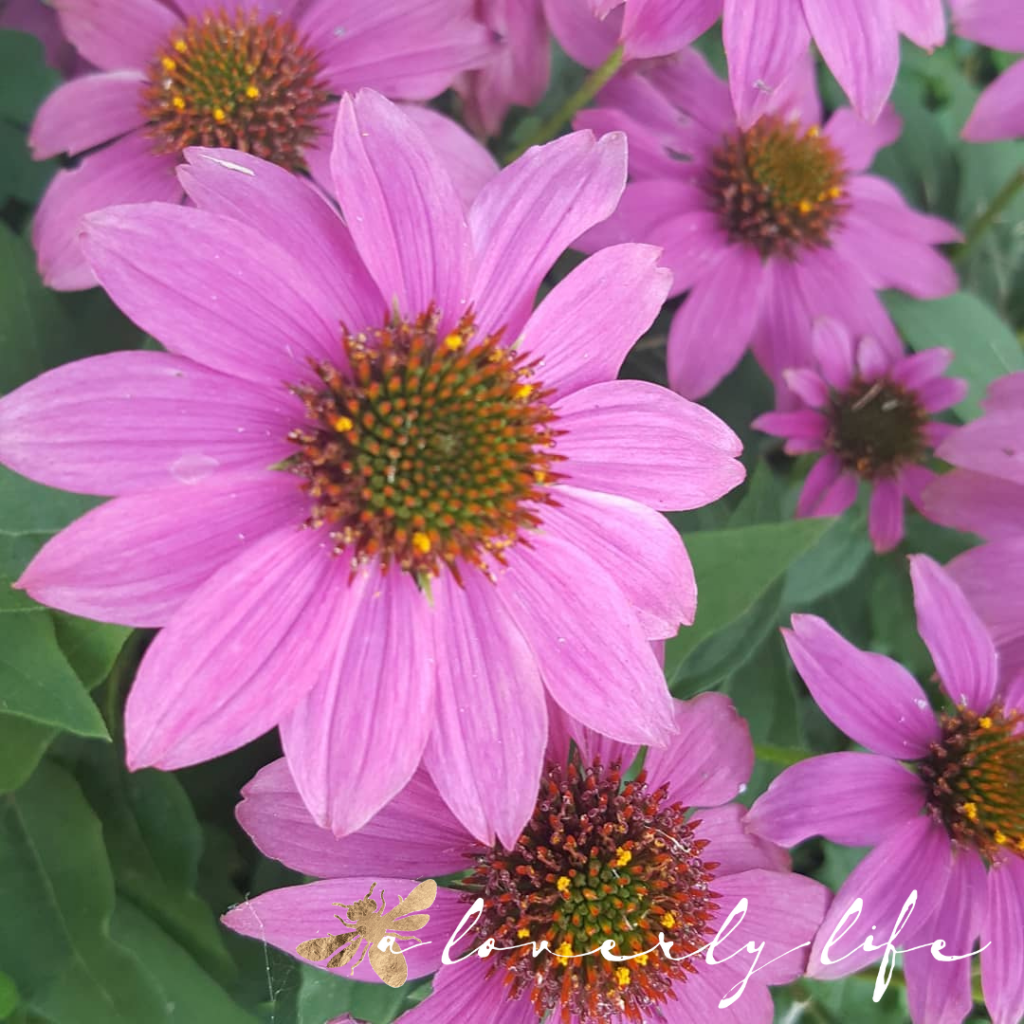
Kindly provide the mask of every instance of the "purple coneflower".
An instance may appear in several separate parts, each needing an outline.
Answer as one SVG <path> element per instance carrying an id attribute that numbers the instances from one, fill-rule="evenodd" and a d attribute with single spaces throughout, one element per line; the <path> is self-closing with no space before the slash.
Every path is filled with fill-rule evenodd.
<path id="1" fill-rule="evenodd" d="M 484 62 L 491 46 L 483 26 L 471 19 L 472 0 L 401 0 L 380 4 L 351 0 L 277 0 L 273 4 L 252 0 L 226 5 L 204 0 L 58 0 L 62 28 L 81 55 L 100 70 L 63 84 L 42 104 L 29 137 L 36 158 L 65 154 L 84 154 L 78 167 L 56 175 L 36 212 L 33 235 L 43 277 L 50 286 L 64 291 L 91 287 L 96 283 L 77 243 L 81 216 L 120 202 L 180 201 L 184 194 L 174 172 L 187 146 L 227 147 L 251 153 L 293 171 L 308 170 L 328 188 L 330 139 L 339 94 L 367 86 L 399 99 L 427 99 L 445 90 L 459 72 Z"/>
<path id="2" fill-rule="evenodd" d="M 811 951 L 809 975 L 827 980 L 854 973 L 877 959 L 913 889 L 919 894 L 911 915 L 894 944 L 902 950 L 944 939 L 946 956 L 968 955 L 980 935 L 982 986 L 994 1024 L 1019 1024 L 1024 1006 L 1024 676 L 1004 689 L 997 684 L 997 656 L 991 638 L 955 583 L 935 562 L 920 554 L 910 558 L 919 633 L 932 655 L 939 681 L 952 706 L 937 716 L 920 685 L 902 666 L 881 655 L 858 650 L 816 616 L 796 615 L 785 639 L 794 663 L 822 711 L 867 753 L 847 751 L 812 758 L 785 770 L 754 804 L 749 825 L 770 840 L 790 847 L 815 834 L 844 845 L 875 847 L 847 878 L 834 900 Z M 916 1024 L 959 1024 L 971 1009 L 971 957 L 943 964 L 924 948 L 903 956 L 911 1015 Z M 836 928 L 856 898 L 863 899 L 863 912 L 846 930 Z M 874 952 L 859 948 L 870 935 L 876 940 Z M 821 956 L 833 936 L 829 964 Z"/>
<path id="3" fill-rule="evenodd" d="M 487 183 L 467 215 L 441 159 L 406 114 L 373 91 L 343 99 L 331 160 L 343 219 L 305 181 L 253 156 L 226 150 L 188 149 L 180 180 L 196 207 L 159 203 L 112 208 L 87 219 L 83 247 L 99 280 L 128 316 L 169 350 L 114 353 L 58 367 L 0 400 L 0 460 L 48 486 L 116 497 L 48 542 L 19 583 L 40 601 L 96 619 L 165 628 L 149 648 L 127 702 L 128 763 L 171 769 L 221 755 L 278 725 L 296 780 L 316 819 L 342 832 L 355 829 L 403 787 L 424 755 L 445 797 L 475 835 L 514 839 L 532 808 L 547 733 L 545 691 L 578 720 L 625 741 L 663 743 L 671 732 L 671 702 L 650 640 L 671 636 L 694 615 L 696 588 L 683 543 L 659 510 L 700 507 L 734 488 L 744 476 L 736 435 L 710 412 L 650 383 L 615 380 L 624 355 L 655 318 L 670 284 L 653 247 L 626 244 L 595 255 L 560 282 L 533 311 L 538 286 L 562 250 L 615 207 L 625 179 L 625 138 L 576 133 L 531 151 Z M 485 786 L 475 784 L 471 767 L 499 751 L 503 760 Z"/>
<path id="4" fill-rule="evenodd" d="M 898 545 L 904 534 L 904 497 L 922 510 L 922 492 L 936 475 L 923 465 L 932 449 L 954 428 L 930 418 L 960 401 L 968 391 L 966 381 L 942 376 L 953 356 L 950 350 L 939 348 L 893 359 L 871 336 L 855 340 L 842 324 L 826 318 L 814 325 L 812 343 L 818 367 L 787 370 L 783 378 L 801 406 L 793 411 L 767 413 L 754 420 L 755 428 L 785 439 L 788 454 L 811 452 L 825 453 L 808 475 L 797 505 L 798 516 L 840 515 L 854 503 L 861 480 L 871 487 L 868 527 L 876 552 L 885 552 Z"/>
<path id="5" fill-rule="evenodd" d="M 533 812 L 521 833 L 506 845 L 481 845 L 455 821 L 430 780 L 422 773 L 360 831 L 339 841 L 310 818 L 282 760 L 264 768 L 244 790 L 238 820 L 264 853 L 305 874 L 337 880 L 270 892 L 232 910 L 223 919 L 229 927 L 294 953 L 299 937 L 292 919 L 330 930 L 329 893 L 360 888 L 348 877 L 372 863 L 379 872 L 407 878 L 468 872 L 458 885 L 463 913 L 480 897 L 484 907 L 471 933 L 453 947 L 450 958 L 466 960 L 441 967 L 431 995 L 402 1022 L 535 1024 L 542 1019 L 583 1024 L 663 1020 L 671 1024 L 722 1019 L 767 1024 L 774 1018 L 768 985 L 787 983 L 802 974 L 810 941 L 826 910 L 828 894 L 818 882 L 793 873 L 782 850 L 751 835 L 744 825 L 744 808 L 734 802 L 755 761 L 748 728 L 724 695 L 708 694 L 673 705 L 677 734 L 666 749 L 648 752 L 643 773 L 627 782 L 622 775 L 639 750 L 602 739 L 555 714 L 547 761 Z M 738 951 L 749 941 L 766 943 L 759 963 L 781 958 L 755 975 L 730 1009 L 717 1006 L 744 979 L 753 958 Z M 744 897 L 749 903 L 746 917 L 715 952 L 720 963 L 708 964 L 702 951 Z M 614 939 L 616 953 L 636 958 L 616 964 L 598 955 L 578 956 Z M 418 971 L 434 969 L 437 946 L 408 954 Z M 468 954 L 490 938 L 499 947 L 522 947 L 482 959 Z M 672 960 L 657 950 L 659 932 L 672 944 Z M 485 761 L 475 767 L 481 777 L 493 778 L 493 769 Z M 530 944 L 544 941 L 548 950 L 533 958 Z M 460 920 L 444 902 L 443 920 Z M 570 759 L 570 733 L 579 747 Z"/>
<path id="6" fill-rule="evenodd" d="M 897 139 L 901 122 L 890 109 L 871 126 L 848 109 L 837 110 L 823 127 L 810 61 L 797 63 L 759 121 L 746 131 L 737 127 L 726 88 L 696 52 L 688 52 L 614 79 L 598 96 L 598 108 L 577 115 L 576 127 L 626 130 L 629 136 L 631 182 L 616 213 L 582 242 L 590 247 L 631 239 L 660 245 L 674 276 L 673 293 L 690 292 L 673 319 L 668 342 L 668 377 L 673 387 L 691 399 L 705 395 L 736 365 L 748 345 L 779 387 L 783 370 L 812 362 L 809 342 L 811 322 L 822 314 L 837 317 L 858 335 L 872 335 L 888 355 L 896 358 L 903 348 L 875 290 L 895 287 L 921 298 L 939 297 L 956 289 L 956 273 L 933 245 L 960 237 L 955 226 L 912 210 L 889 182 L 865 172 L 878 149 Z"/>

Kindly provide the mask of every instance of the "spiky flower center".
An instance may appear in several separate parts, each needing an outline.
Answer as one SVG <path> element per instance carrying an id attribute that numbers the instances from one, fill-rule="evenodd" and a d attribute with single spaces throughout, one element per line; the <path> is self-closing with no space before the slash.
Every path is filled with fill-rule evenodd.
<path id="1" fill-rule="evenodd" d="M 1004 852 L 1024 855 L 1024 718 L 1019 711 L 1007 712 L 998 703 L 981 716 L 964 707 L 941 717 L 942 739 L 931 745 L 930 751 L 919 767 L 919 774 L 928 787 L 930 811 L 944 825 L 955 841 L 974 848 L 990 860 Z"/>
<path id="2" fill-rule="evenodd" d="M 829 420 L 828 443 L 846 468 L 854 470 L 862 477 L 869 480 L 894 476 L 901 466 L 921 461 L 926 451 L 924 430 L 929 418 L 916 395 L 889 379 L 880 379 L 875 381 L 856 381 L 848 391 L 833 395 L 827 414 Z"/>
<path id="3" fill-rule="evenodd" d="M 288 435 L 300 448 L 292 462 L 312 501 L 309 526 L 328 526 L 338 554 L 351 547 L 356 564 L 377 557 L 386 568 L 395 565 L 424 581 L 447 566 L 459 581 L 461 568 L 468 563 L 490 574 L 493 560 L 503 563 L 503 552 L 529 530 L 539 526 L 538 508 L 551 501 L 548 487 L 557 480 L 554 415 L 547 401 L 551 394 L 533 379 L 534 364 L 501 342 L 501 332 L 480 338 L 470 313 L 448 334 L 439 334 L 439 316 L 431 309 L 412 322 L 395 319 L 381 328 L 356 335 L 343 332 L 347 371 L 325 363 L 314 364 L 320 385 L 295 385 L 292 390 L 304 402 L 309 422 Z"/>
<path id="4" fill-rule="evenodd" d="M 699 821 L 686 821 L 686 808 L 667 802 L 667 787 L 649 791 L 643 774 L 623 786 L 619 765 L 583 767 L 572 761 L 568 767 L 548 765 L 534 814 L 512 850 L 497 848 L 476 856 L 475 870 L 467 881 L 468 899 L 483 897 L 486 906 L 479 927 L 480 936 L 504 947 L 546 941 L 550 950 L 533 957 L 531 945 L 508 952 L 494 952 L 492 970 L 506 974 L 509 998 L 529 998 L 539 1017 L 590 1024 L 653 1020 L 650 1010 L 670 997 L 672 987 L 698 969 L 695 960 L 671 959 L 656 948 L 662 932 L 674 958 L 695 952 L 710 941 L 716 894 L 710 889 L 717 865 L 704 859 L 707 841 L 697 837 Z M 656 951 L 617 963 L 593 952 L 611 938 L 618 956 Z"/>
<path id="5" fill-rule="evenodd" d="M 274 16 L 239 9 L 233 16 L 222 9 L 191 18 L 154 57 L 142 95 L 143 110 L 157 153 L 173 153 L 191 145 L 234 148 L 274 162 L 291 170 L 304 170 L 303 149 L 325 128 L 324 107 L 329 95 L 322 77 L 320 59 L 298 35 L 295 26 Z"/>
<path id="6" fill-rule="evenodd" d="M 797 123 L 766 115 L 751 128 L 727 139 L 713 154 L 706 187 L 723 226 L 732 242 L 751 244 L 764 259 L 777 254 L 792 258 L 800 248 L 826 245 L 844 210 L 843 198 L 846 175 L 838 150 L 815 127 L 804 131 Z"/>

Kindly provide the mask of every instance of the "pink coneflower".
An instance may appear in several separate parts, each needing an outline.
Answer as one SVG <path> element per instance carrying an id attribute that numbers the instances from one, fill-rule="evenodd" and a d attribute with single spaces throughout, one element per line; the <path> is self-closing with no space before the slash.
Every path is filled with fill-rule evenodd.
<path id="1" fill-rule="evenodd" d="M 820 107 L 809 61 L 793 68 L 785 87 L 774 92 L 765 115 L 749 131 L 737 128 L 726 88 L 696 52 L 685 52 L 645 70 L 622 74 L 600 93 L 597 109 L 580 113 L 576 126 L 625 129 L 629 134 L 631 182 L 615 215 L 582 243 L 601 246 L 611 241 L 640 240 L 663 246 L 665 263 L 674 271 L 673 293 L 690 292 L 673 319 L 668 342 L 668 369 L 671 386 L 689 398 L 704 396 L 736 365 L 748 345 L 780 388 L 784 369 L 811 363 L 810 325 L 819 315 L 835 316 L 857 335 L 871 335 L 893 359 L 901 353 L 900 341 L 875 292 L 893 286 L 923 299 L 947 294 L 956 288 L 956 272 L 932 246 L 960 237 L 954 225 L 913 211 L 889 182 L 865 173 L 877 150 L 897 138 L 901 122 L 891 110 L 870 126 L 848 109 L 840 109 L 819 129 Z"/>
<path id="2" fill-rule="evenodd" d="M 997 657 L 990 637 L 958 587 L 936 563 L 921 555 L 910 558 L 919 631 L 932 656 L 941 687 L 954 706 L 936 716 L 921 685 L 900 665 L 881 655 L 859 651 L 816 616 L 797 615 L 785 637 L 792 659 L 823 713 L 868 753 L 847 751 L 812 758 L 785 770 L 754 805 L 748 818 L 752 829 L 787 847 L 816 834 L 843 845 L 875 847 L 842 884 L 815 940 L 807 973 L 825 980 L 852 974 L 876 959 L 911 891 L 918 890 L 917 904 L 895 943 L 901 950 L 943 939 L 947 957 L 968 954 L 980 934 L 982 986 L 994 1024 L 1019 1024 L 1024 1007 L 1024 677 L 1008 688 L 997 687 Z M 942 964 L 923 948 L 904 956 L 910 1011 L 917 1024 L 960 1022 L 971 1009 L 971 958 Z M 844 933 L 835 930 L 856 897 L 863 900 L 863 913 Z M 837 940 L 829 952 L 834 964 L 823 963 L 822 952 L 834 932 Z M 877 947 L 873 953 L 857 948 L 873 933 Z"/>
<path id="3" fill-rule="evenodd" d="M 688 702 L 674 701 L 675 737 L 666 749 L 648 752 L 643 773 L 626 783 L 621 774 L 639 750 L 601 739 L 557 715 L 536 805 L 522 832 L 503 846 L 481 845 L 454 819 L 431 781 L 423 773 L 359 832 L 340 840 L 316 826 L 303 805 L 283 760 L 264 768 L 244 790 L 237 817 L 260 850 L 303 873 L 337 880 L 267 893 L 228 912 L 227 926 L 293 953 L 299 938 L 293 918 L 331 930 L 327 893 L 359 889 L 349 878 L 372 864 L 378 872 L 405 878 L 470 872 L 459 884 L 463 913 L 480 897 L 484 908 L 471 933 L 453 947 L 451 959 L 463 957 L 491 938 L 498 947 L 525 946 L 441 967 L 429 998 L 402 1018 L 403 1024 L 481 1022 L 616 1024 L 627 1021 L 712 1021 L 718 1018 L 768 1024 L 774 1018 L 768 986 L 793 981 L 806 965 L 806 947 L 824 915 L 829 894 L 818 882 L 792 873 L 784 851 L 751 835 L 744 825 L 744 808 L 733 801 L 748 777 L 755 758 L 747 727 L 725 696 L 708 693 Z M 718 1003 L 744 978 L 752 958 L 739 951 L 749 941 L 766 942 L 759 964 L 781 958 L 752 977 L 732 1009 L 718 1011 Z M 701 952 L 743 898 L 750 904 L 745 918 L 716 951 L 720 963 L 708 964 Z M 611 938 L 619 955 L 642 955 L 616 964 L 596 955 L 567 959 L 595 949 Z M 660 933 L 671 943 L 674 961 L 655 951 Z M 529 944 L 544 941 L 550 950 L 532 958 Z M 409 952 L 409 962 L 424 953 L 438 957 L 436 947 Z M 477 773 L 491 780 L 494 772 L 482 761 Z M 570 759 L 569 732 L 580 746 Z M 443 918 L 460 920 L 444 902 Z"/>
<path id="4" fill-rule="evenodd" d="M 987 87 L 979 98 L 963 131 L 963 138 L 973 142 L 985 142 L 1024 137 L 1024 61 L 1018 61 Z M 954 28 L 958 35 L 998 50 L 1024 52 L 1024 16 L 1019 0 L 950 0 Z"/>
<path id="5" fill-rule="evenodd" d="M 786 440 L 785 450 L 789 453 L 824 452 L 807 477 L 796 508 L 799 516 L 841 515 L 855 502 L 861 480 L 871 488 L 868 528 L 876 552 L 885 552 L 898 545 L 904 534 L 904 497 L 922 509 L 922 492 L 936 475 L 922 464 L 933 447 L 953 428 L 929 418 L 959 402 L 966 395 L 967 381 L 942 376 L 953 356 L 950 350 L 939 348 L 893 359 L 871 336 L 855 340 L 842 324 L 826 318 L 816 323 L 811 336 L 817 367 L 788 370 L 783 376 L 800 406 L 793 411 L 767 413 L 754 420 L 753 427 Z"/>
<path id="6" fill-rule="evenodd" d="M 308 170 L 328 186 L 329 135 L 337 107 L 336 95 L 366 86 L 400 99 L 427 99 L 443 91 L 461 70 L 481 64 L 490 50 L 485 28 L 471 18 L 472 0 L 399 0 L 380 6 L 356 0 L 278 0 L 272 5 L 253 0 L 225 6 L 213 0 L 137 0 L 103 3 L 92 0 L 58 0 L 64 34 L 99 71 L 73 80 L 56 90 L 41 107 L 29 138 L 36 158 L 87 153 L 77 168 L 58 173 L 40 204 L 32 233 L 43 277 L 51 287 L 68 291 L 96 284 L 76 241 L 82 215 L 120 202 L 181 201 L 183 193 L 174 171 L 186 146 L 226 146 L 251 153 L 293 171 Z"/>
<path id="7" fill-rule="evenodd" d="M 569 275 L 533 310 L 538 286 L 562 250 L 615 207 L 625 179 L 625 138 L 576 133 L 531 151 L 486 184 L 467 215 L 441 160 L 407 115 L 375 92 L 343 99 L 331 162 L 344 221 L 301 178 L 237 151 L 188 149 L 180 180 L 197 208 L 160 203 L 113 208 L 87 219 L 83 246 L 98 279 L 126 314 L 168 349 L 97 356 L 53 370 L 0 400 L 0 460 L 33 479 L 68 490 L 118 496 L 51 540 L 19 583 L 43 602 L 97 619 L 164 628 L 146 654 L 126 706 L 129 764 L 177 768 L 222 754 L 278 725 L 298 786 L 317 820 L 343 833 L 361 825 L 405 784 L 424 755 L 443 794 L 474 834 L 514 839 L 532 807 L 546 737 L 545 691 L 584 723 L 628 742 L 664 742 L 671 730 L 671 702 L 649 640 L 671 636 L 695 611 L 693 572 L 678 534 L 656 510 L 700 507 L 735 487 L 744 476 L 736 435 L 710 412 L 652 384 L 615 379 L 624 355 L 655 318 L 669 285 L 655 248 L 628 244 L 599 253 Z M 499 752 L 503 760 L 484 786 L 474 784 L 474 766 Z"/>

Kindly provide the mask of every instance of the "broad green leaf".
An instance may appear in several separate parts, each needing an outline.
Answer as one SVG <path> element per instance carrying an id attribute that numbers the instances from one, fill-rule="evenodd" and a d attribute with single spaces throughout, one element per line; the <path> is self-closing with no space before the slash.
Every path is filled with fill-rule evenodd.
<path id="1" fill-rule="evenodd" d="M 55 633 L 61 649 L 86 689 L 91 690 L 100 684 L 110 672 L 131 631 L 130 627 L 98 622 L 52 611 Z"/>
<path id="2" fill-rule="evenodd" d="M 48 747 L 60 730 L 54 727 L 41 725 L 17 716 L 0 714 L 0 795 L 18 789 L 31 775 Z"/>
<path id="3" fill-rule="evenodd" d="M 27 126 L 33 117 L 39 104 L 60 82 L 59 74 L 46 64 L 43 46 L 35 36 L 19 31 L 5 29 L 0 31 L 0 66 L 4 72 L 0 77 L 0 116 Z"/>
<path id="4" fill-rule="evenodd" d="M 698 603 L 696 621 L 692 627 L 682 629 L 666 646 L 666 676 L 670 681 L 685 673 L 685 661 L 704 642 L 749 612 L 799 557 L 814 546 L 835 523 L 830 519 L 795 519 L 785 522 L 753 525 L 740 528 L 694 533 L 687 538 L 687 545 L 695 570 L 698 588 Z"/>
<path id="5" fill-rule="evenodd" d="M 873 555 L 865 517 L 859 507 L 843 515 L 817 545 L 796 560 L 787 574 L 781 602 L 784 609 L 796 612 L 807 611 L 809 606 L 827 594 L 845 587 L 854 579 Z"/>
<path id="6" fill-rule="evenodd" d="M 17 987 L 13 979 L 7 974 L 0 972 L 0 1021 L 10 1016 L 18 1006 L 20 999 Z"/>
<path id="7" fill-rule="evenodd" d="M 945 298 L 924 302 L 899 293 L 887 293 L 885 302 L 897 326 L 910 346 L 918 352 L 943 345 L 955 352 L 950 374 L 966 378 L 970 388 L 967 398 L 956 406 L 957 413 L 965 420 L 976 418 L 982 411 L 979 404 L 988 385 L 997 377 L 1024 369 L 1024 350 L 1008 325 L 983 301 L 965 291 Z"/>
<path id="8" fill-rule="evenodd" d="M 321 1024 L 345 1013 L 351 1014 L 358 1020 L 376 1024 L 388 1024 L 410 1005 L 409 992 L 418 986 L 413 982 L 395 990 L 383 984 L 374 984 L 352 980 L 321 970 L 303 967 L 298 997 L 298 1024 Z"/>
<path id="9" fill-rule="evenodd" d="M 57 169 L 56 160 L 34 161 L 28 147 L 25 129 L 0 120 L 0 187 L 3 191 L 2 199 L 14 198 L 33 207 L 40 199 L 47 185 Z"/>

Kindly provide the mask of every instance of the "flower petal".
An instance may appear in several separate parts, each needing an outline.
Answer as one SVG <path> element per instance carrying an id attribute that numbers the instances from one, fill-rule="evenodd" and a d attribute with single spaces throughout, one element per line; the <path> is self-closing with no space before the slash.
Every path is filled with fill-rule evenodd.
<path id="1" fill-rule="evenodd" d="M 266 765 L 242 790 L 242 800 L 236 808 L 236 818 L 262 853 L 299 873 L 322 878 L 346 878 L 370 867 L 385 875 L 416 877 L 440 876 L 465 870 L 467 850 L 474 844 L 462 825 L 451 814 L 426 771 L 418 770 L 406 787 L 359 831 L 341 838 L 316 824 L 297 790 L 285 757 Z"/>
<path id="2" fill-rule="evenodd" d="M 1024 518 L 1024 485 L 986 474 L 964 469 L 947 473 L 939 477 L 929 486 L 924 495 L 925 512 L 933 521 L 962 531 L 975 533 L 990 540 L 1010 539 L 1020 534 L 1020 525 Z"/>
<path id="3" fill-rule="evenodd" d="M 875 481 L 872 486 L 868 517 L 868 529 L 876 553 L 883 553 L 891 550 L 897 546 L 904 536 L 904 497 L 900 483 L 894 478 L 883 478 Z"/>
<path id="4" fill-rule="evenodd" d="M 742 446 L 735 434 L 710 411 L 651 383 L 636 381 L 614 381 L 591 386 L 560 399 L 553 407 L 564 435 L 557 440 L 557 452 L 567 457 L 560 468 L 569 483 L 579 487 L 621 495 L 659 509 L 685 509 L 703 506 L 722 496 L 742 481 L 746 472 L 736 459 Z"/>
<path id="5" fill-rule="evenodd" d="M 793 661 L 819 707 L 833 723 L 855 741 L 877 753 L 900 759 L 908 759 L 925 756 L 931 743 L 939 738 L 939 728 L 923 690 L 907 670 L 887 657 L 857 649 L 818 617 L 804 614 L 792 616 L 793 631 L 784 630 L 783 635 Z"/>
<path id="6" fill-rule="evenodd" d="M 982 946 L 991 943 L 981 956 L 982 984 L 986 1003 L 994 1024 L 1016 1024 L 1024 1015 L 1024 960 L 1021 956 L 1021 937 L 1024 932 L 1024 860 L 1011 857 L 989 871 L 987 900 L 988 906 L 987 923 L 982 932 Z"/>
<path id="7" fill-rule="evenodd" d="M 433 726 L 436 688 L 435 616 L 426 597 L 406 573 L 392 572 L 385 577 L 375 563 L 357 574 L 345 596 L 341 624 L 336 623 L 329 643 L 328 668 L 280 724 L 281 742 L 297 787 L 315 820 L 341 836 L 358 830 L 405 787 L 416 770 Z M 345 555 L 338 556 L 339 572 L 349 573 Z"/>
<path id="8" fill-rule="evenodd" d="M 548 729 L 545 692 L 538 662 L 530 646 L 498 597 L 493 584 L 477 572 L 464 578 L 461 587 L 449 576 L 433 581 L 432 592 L 438 624 L 437 697 L 436 718 L 423 760 L 446 804 L 472 835 L 486 845 L 492 845 L 496 834 L 506 849 L 511 849 L 533 813 L 543 766 Z"/>
<path id="9" fill-rule="evenodd" d="M 830 117 L 824 131 L 830 142 L 841 151 L 847 171 L 854 172 L 865 171 L 871 166 L 878 152 L 895 142 L 900 136 L 903 125 L 902 119 L 891 104 L 886 104 L 874 121 L 867 121 L 851 108 L 844 107 L 837 110 Z M 849 184 L 854 185 L 860 180 L 854 176 Z"/>
<path id="10" fill-rule="evenodd" d="M 942 0 L 903 0 L 894 9 L 894 16 L 898 30 L 918 46 L 929 51 L 944 44 L 946 37 L 946 20 Z"/>
<path id="11" fill-rule="evenodd" d="M 174 31 L 182 26 L 182 22 L 169 6 L 154 0 L 57 0 L 56 4 L 63 32 L 83 57 L 92 64 L 105 70 L 147 67 L 160 47 L 166 44 Z"/>
<path id="12" fill-rule="evenodd" d="M 721 0 L 631 0 L 625 6 L 622 34 L 626 59 L 639 59 L 665 56 L 682 50 L 705 32 L 717 21 L 721 11 Z"/>
<path id="13" fill-rule="evenodd" d="M 818 460 L 808 473 L 797 502 L 796 514 L 799 518 L 813 515 L 822 498 L 833 486 L 843 472 L 843 466 L 836 455 L 829 453 Z"/>
<path id="14" fill-rule="evenodd" d="M 718 807 L 701 809 L 697 816 L 700 822 L 697 832 L 699 838 L 709 840 L 708 858 L 713 860 L 719 865 L 717 872 L 723 875 L 730 875 L 756 868 L 777 871 L 789 871 L 791 867 L 790 857 L 782 847 L 766 840 L 756 833 L 745 808 L 739 803 L 729 803 Z"/>
<path id="15" fill-rule="evenodd" d="M 289 456 L 294 448 L 287 440 L 287 432 L 303 418 L 303 410 L 281 387 L 279 396 L 166 352 L 137 351 L 105 354 L 62 365 L 39 376 L 0 400 L 0 458 L 7 466 L 38 482 L 76 492 L 106 495 L 132 493 L 175 483 L 189 484 L 227 469 L 265 469 Z"/>
<path id="16" fill-rule="evenodd" d="M 958 429 L 943 442 L 936 454 L 951 464 L 1024 484 L 1024 413 L 997 409 Z"/>
<path id="17" fill-rule="evenodd" d="M 331 665 L 335 643 L 343 642 L 337 631 L 338 608 L 346 605 L 347 573 L 316 532 L 287 527 L 269 534 L 216 573 L 188 599 L 146 652 L 126 704 L 127 761 L 131 770 L 151 766 L 170 770 L 206 760 L 236 749 L 274 727 Z"/>
<path id="18" fill-rule="evenodd" d="M 18 584 L 40 602 L 75 615 L 139 627 L 164 626 L 190 596 L 215 572 L 281 526 L 300 526 L 308 513 L 308 503 L 295 478 L 283 473 L 225 473 L 189 486 L 177 485 L 116 499 L 86 514 L 48 542 L 25 570 Z"/>
<path id="19" fill-rule="evenodd" d="M 1024 61 L 1019 61 L 1004 72 L 982 92 L 962 132 L 963 138 L 974 143 L 1014 139 L 1024 135 Z"/>
<path id="20" fill-rule="evenodd" d="M 819 835 L 835 843 L 854 846 L 876 845 L 901 825 L 921 814 L 925 800 L 925 788 L 919 777 L 891 758 L 857 752 L 840 752 L 809 758 L 785 769 L 751 808 L 746 821 L 750 829 L 781 846 L 792 847 L 812 836 Z"/>
<path id="21" fill-rule="evenodd" d="M 468 214 L 477 260 L 470 296 L 481 329 L 490 333 L 504 326 L 509 342 L 517 338 L 532 309 L 537 289 L 558 256 L 584 232 L 610 215 L 623 192 L 626 174 L 626 141 L 622 133 L 612 133 L 598 140 L 589 132 L 575 132 L 542 146 L 532 148 L 484 186 Z"/>
<path id="22" fill-rule="evenodd" d="M 478 1024 L 538 1024 L 537 1012 L 529 998 L 509 999 L 507 990 L 502 984 L 502 974 L 491 974 L 491 962 L 473 957 L 465 962 L 459 962 L 442 968 L 433 981 L 431 994 L 401 1016 L 402 1024 L 464 1024 L 468 1021 Z M 478 937 L 471 932 L 466 941 L 468 949 L 479 945 Z M 454 947 L 452 957 L 463 955 L 462 945 Z"/>
<path id="23" fill-rule="evenodd" d="M 617 583 L 632 606 L 648 639 L 665 639 L 675 636 L 681 624 L 692 625 L 696 609 L 697 592 L 693 569 L 680 535 L 664 516 L 645 505 L 629 499 L 563 485 L 556 490 L 557 505 L 544 509 L 542 527 L 579 548 L 606 570 Z"/>
<path id="24" fill-rule="evenodd" d="M 748 780 L 754 764 L 754 751 L 748 724 L 737 712 L 731 700 L 723 694 L 704 693 L 688 701 L 673 701 L 675 734 L 664 748 L 650 748 L 644 765 L 653 786 L 668 783 L 672 799 L 692 807 L 712 807 L 735 800 Z"/>
<path id="25" fill-rule="evenodd" d="M 628 351 L 653 322 L 668 294 L 671 275 L 659 266 L 660 250 L 648 245 L 626 244 L 606 248 L 588 259 L 555 285 L 527 322 L 522 334 L 521 349 L 541 358 L 538 374 L 545 386 L 566 394 L 603 381 L 614 380 Z"/>
<path id="26" fill-rule="evenodd" d="M 465 309 L 470 249 L 470 238 L 458 192 L 437 151 L 404 111 L 370 89 L 362 89 L 354 99 L 349 95 L 342 99 L 331 159 L 336 194 L 359 253 L 390 306 L 396 302 L 403 316 L 415 318 L 433 305 L 441 312 L 444 324 L 454 326 Z"/>
<path id="27" fill-rule="evenodd" d="M 991 636 L 957 584 L 935 561 L 925 555 L 912 555 L 910 559 L 910 569 L 919 633 L 930 651 L 943 689 L 955 703 L 966 705 L 976 712 L 983 714 L 989 709 L 995 696 L 998 674 L 996 652 Z"/>

